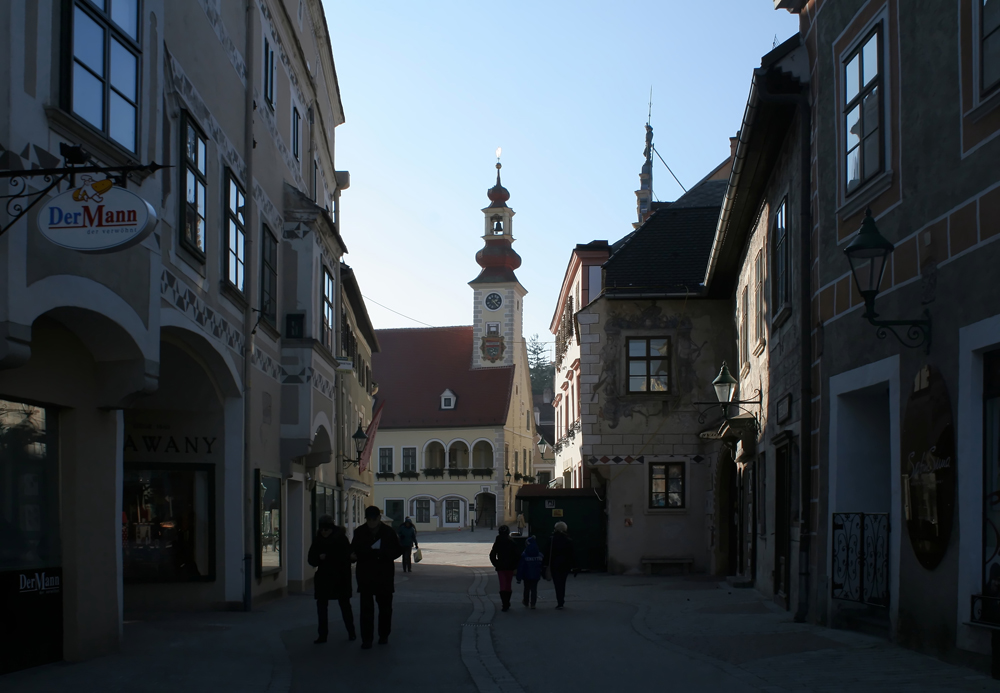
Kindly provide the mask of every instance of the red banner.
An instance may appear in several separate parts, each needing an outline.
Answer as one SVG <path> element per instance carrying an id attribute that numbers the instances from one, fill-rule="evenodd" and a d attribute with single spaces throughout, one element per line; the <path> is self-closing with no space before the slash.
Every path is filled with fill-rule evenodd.
<path id="1" fill-rule="evenodd" d="M 373 416 L 373 418 L 366 431 L 368 438 L 359 460 L 359 471 L 363 473 L 367 469 L 374 445 L 375 438 L 380 420 L 382 410 L 385 402 L 383 401 L 378 407 Z"/>

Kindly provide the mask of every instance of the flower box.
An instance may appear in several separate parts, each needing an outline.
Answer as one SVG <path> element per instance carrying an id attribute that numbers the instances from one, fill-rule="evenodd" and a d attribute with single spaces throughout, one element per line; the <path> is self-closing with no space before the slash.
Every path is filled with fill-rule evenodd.
<path id="1" fill-rule="evenodd" d="M 449 477 L 453 478 L 458 477 L 468 477 L 468 469 L 448 469 Z"/>
<path id="2" fill-rule="evenodd" d="M 415 471 L 403 471 L 398 474 L 400 479 L 419 479 L 419 472 Z"/>
<path id="3" fill-rule="evenodd" d="M 382 480 L 390 480 L 395 479 L 395 474 L 391 472 L 376 472 L 376 478 Z"/>
<path id="4" fill-rule="evenodd" d="M 424 472 L 425 478 L 431 478 L 435 477 L 439 478 L 443 478 L 445 469 L 425 469 Z"/>

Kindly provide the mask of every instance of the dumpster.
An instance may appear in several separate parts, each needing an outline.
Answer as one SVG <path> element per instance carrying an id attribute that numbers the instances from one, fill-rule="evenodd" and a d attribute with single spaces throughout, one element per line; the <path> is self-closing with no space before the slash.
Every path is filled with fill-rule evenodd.
<path id="1" fill-rule="evenodd" d="M 578 568 L 594 571 L 605 571 L 607 566 L 607 519 L 604 500 L 599 496 L 596 489 L 552 489 L 539 485 L 527 485 L 521 487 L 516 497 L 517 511 L 523 513 L 530 533 L 536 537 L 543 552 L 547 551 L 548 544 L 555 524 L 560 521 L 567 523 L 569 535 L 572 539 Z M 519 541 L 515 538 L 519 547 L 523 547 L 523 538 Z"/>

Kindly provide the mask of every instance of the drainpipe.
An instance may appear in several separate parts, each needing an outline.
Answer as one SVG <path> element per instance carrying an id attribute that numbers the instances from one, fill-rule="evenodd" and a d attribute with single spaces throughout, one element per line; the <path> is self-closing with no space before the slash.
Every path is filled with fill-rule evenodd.
<path id="1" fill-rule="evenodd" d="M 799 95 L 775 95 L 768 93 L 764 80 L 765 76 L 761 70 L 754 78 L 760 77 L 759 99 L 763 102 L 796 104 L 800 123 L 800 225 L 801 229 L 800 248 L 800 286 L 799 299 L 801 307 L 800 329 L 801 359 L 800 397 L 801 423 L 799 452 L 801 513 L 800 520 L 799 593 L 798 604 L 794 618 L 795 622 L 805 622 L 808 616 L 810 581 L 809 559 L 811 547 L 810 527 L 812 450 L 811 446 L 812 410 L 811 365 L 812 361 L 811 326 L 811 114 L 807 86 Z"/>
<path id="2" fill-rule="evenodd" d="M 252 610 L 252 577 L 254 546 L 254 479 L 251 457 L 251 407 L 249 403 L 251 392 L 250 378 L 254 341 L 253 311 L 248 300 L 244 313 L 244 326 L 245 344 L 243 363 L 243 410 L 244 414 L 243 467 L 245 493 L 243 574 L 244 580 L 243 607 L 246 612 Z M 246 40 L 245 55 L 247 68 L 245 98 L 245 136 L 246 178 L 244 182 L 248 193 L 246 198 L 247 220 L 253 220 L 254 204 L 253 190 L 254 112 L 255 107 L 253 93 L 255 77 L 254 41 L 256 34 L 254 29 L 253 12 L 255 4 L 252 0 L 246 0 Z M 248 234 L 245 241 L 247 259 L 252 257 L 253 234 Z M 248 225 L 253 229 L 252 222 Z"/>

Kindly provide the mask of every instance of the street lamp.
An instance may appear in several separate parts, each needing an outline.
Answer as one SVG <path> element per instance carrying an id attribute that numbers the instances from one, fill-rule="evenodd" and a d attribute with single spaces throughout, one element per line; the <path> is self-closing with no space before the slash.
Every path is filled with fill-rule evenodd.
<path id="1" fill-rule="evenodd" d="M 876 328 L 876 336 L 883 340 L 889 331 L 905 346 L 913 348 L 925 345 L 929 354 L 931 339 L 931 321 L 929 311 L 925 309 L 924 319 L 910 320 L 878 320 L 878 315 L 875 309 L 875 300 L 880 291 L 881 284 L 889 256 L 894 250 L 894 245 L 880 234 L 869 208 L 866 213 L 857 237 L 843 250 L 850 264 L 853 277 L 858 290 L 865 302 L 865 319 Z M 893 327 L 907 327 L 905 337 L 896 331 Z"/>
<path id="2" fill-rule="evenodd" d="M 737 383 L 736 379 L 732 376 L 725 361 L 724 361 L 721 369 L 717 377 L 712 382 L 717 398 L 721 404 L 726 404 L 730 403 L 734 394 Z"/>
<path id="3" fill-rule="evenodd" d="M 726 421 L 733 421 L 729 415 L 729 407 L 734 406 L 753 416 L 753 427 L 759 431 L 759 422 L 757 414 L 748 410 L 746 406 L 755 406 L 760 408 L 762 404 L 761 390 L 756 390 L 757 398 L 753 400 L 733 400 L 738 382 L 730 373 L 727 363 L 723 361 L 722 366 L 717 376 L 712 382 L 718 401 L 713 403 L 709 402 L 695 402 L 694 404 L 708 407 L 699 413 L 699 423 L 705 423 L 708 412 L 721 405 Z"/>
<path id="4" fill-rule="evenodd" d="M 509 470 L 509 468 L 505 467 L 506 474 L 501 477 L 501 488 L 504 488 L 510 486 L 512 476 Z"/>
<path id="5" fill-rule="evenodd" d="M 344 457 L 346 463 L 349 465 L 359 466 L 361 455 L 368 441 L 368 437 L 362 427 L 361 423 L 359 421 L 358 429 L 352 437 L 357 457 L 354 459 Z"/>

